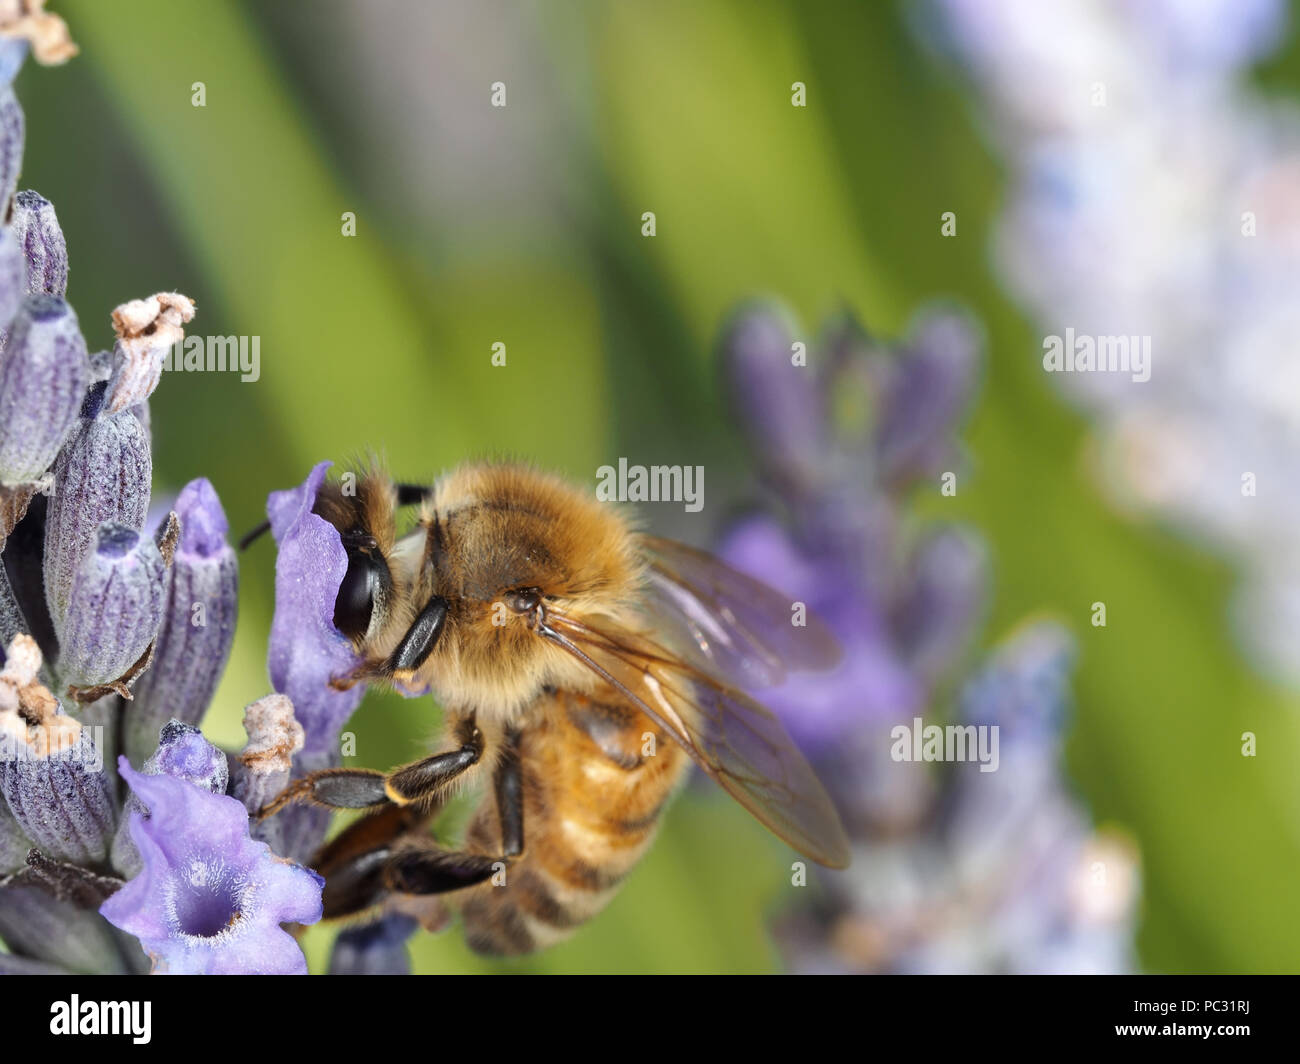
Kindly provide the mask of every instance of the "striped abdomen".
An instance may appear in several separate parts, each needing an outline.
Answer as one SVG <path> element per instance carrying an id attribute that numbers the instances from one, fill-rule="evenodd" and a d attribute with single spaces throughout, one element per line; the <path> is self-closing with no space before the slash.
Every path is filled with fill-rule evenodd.
<path id="1" fill-rule="evenodd" d="M 524 790 L 524 853 L 509 864 L 504 885 L 484 884 L 461 894 L 467 944 L 480 953 L 519 954 L 543 948 L 565 938 L 604 907 L 651 842 L 661 813 L 689 762 L 681 748 L 640 710 L 567 692 L 545 693 L 529 710 L 519 746 Z M 488 793 L 476 811 L 466 836 L 466 850 L 499 855 L 501 839 L 495 795 Z"/>

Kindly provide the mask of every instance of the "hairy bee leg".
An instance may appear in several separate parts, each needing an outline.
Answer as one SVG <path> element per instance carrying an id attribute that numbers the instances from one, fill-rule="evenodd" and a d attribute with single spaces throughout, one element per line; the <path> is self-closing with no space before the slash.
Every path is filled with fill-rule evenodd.
<path id="1" fill-rule="evenodd" d="M 374 813 L 355 824 L 323 851 L 323 860 L 315 867 L 326 876 L 325 917 L 336 918 L 364 911 L 382 903 L 385 894 L 392 892 L 428 896 L 462 889 L 488 880 L 507 861 L 522 854 L 524 843 L 523 790 L 518 731 L 509 732 L 493 778 L 502 834 L 502 856 L 440 849 L 429 837 L 411 832 L 415 822 L 401 819 L 407 807 L 391 807 Z M 359 849 L 357 843 L 365 839 L 375 843 L 370 849 Z M 344 855 L 343 861 L 329 861 L 330 855 Z M 396 835 L 390 842 L 384 834 Z"/>
<path id="2" fill-rule="evenodd" d="M 382 904 L 387 893 L 399 893 L 426 896 L 456 891 L 488 880 L 504 863 L 524 852 L 523 782 L 517 730 L 508 733 L 493 780 L 500 821 L 503 853 L 498 856 L 440 849 L 432 839 L 413 830 L 432 816 L 432 812 L 413 813 L 411 806 L 389 806 L 371 814 L 351 826 L 322 851 L 314 867 L 326 877 L 324 916 L 331 920 L 364 912 Z"/>
<path id="3" fill-rule="evenodd" d="M 481 883 L 492 877 L 500 868 L 503 858 L 460 851 L 451 851 L 432 848 L 421 848 L 395 853 L 385 866 L 384 879 L 389 890 L 405 894 L 426 895 L 446 893 Z"/>
<path id="4" fill-rule="evenodd" d="M 483 750 L 483 737 L 471 715 L 461 719 L 457 726 L 456 737 L 462 744 L 459 749 L 429 757 L 402 767 L 387 774 L 375 770 L 344 768 L 320 770 L 293 782 L 279 795 L 258 812 L 257 819 L 265 819 L 291 803 L 302 802 L 333 808 L 363 809 L 391 804 L 399 806 L 434 800 L 444 788 L 480 760 Z"/>
<path id="5" fill-rule="evenodd" d="M 435 597 L 425 606 L 404 635 L 396 648 L 387 658 L 364 661 L 348 673 L 330 679 L 330 688 L 340 691 L 349 690 L 358 683 L 378 679 L 409 679 L 428 657 L 441 634 L 447 612 L 447 601 L 440 597 Z"/>
<path id="6" fill-rule="evenodd" d="M 494 775 L 494 789 L 497 803 L 501 834 L 503 855 L 509 858 L 518 857 L 524 851 L 524 821 L 523 780 L 519 749 L 519 732 L 511 729 L 507 734 L 504 747 Z"/>
<path id="7" fill-rule="evenodd" d="M 448 602 L 443 598 L 435 596 L 425 605 L 388 659 L 387 671 L 394 674 L 411 672 L 419 668 L 429 656 L 442 632 L 448 610 Z"/>
<path id="8" fill-rule="evenodd" d="M 323 895 L 323 918 L 329 920 L 353 916 L 381 907 L 389 890 L 385 880 L 385 867 L 401 847 L 407 849 L 422 845 L 433 846 L 434 842 L 424 830 L 442 803 L 436 802 L 424 807 L 388 805 L 357 820 L 317 852 L 310 865 L 326 879 Z"/>

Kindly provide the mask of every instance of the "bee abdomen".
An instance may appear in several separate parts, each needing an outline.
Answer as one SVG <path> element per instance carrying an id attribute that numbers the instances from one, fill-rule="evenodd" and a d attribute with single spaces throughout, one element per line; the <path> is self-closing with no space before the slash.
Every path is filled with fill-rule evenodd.
<path id="1" fill-rule="evenodd" d="M 644 733 L 659 731 L 640 712 L 596 705 L 578 696 L 561 694 L 562 710 L 548 714 L 544 723 L 525 729 L 520 755 L 525 789 L 524 854 L 508 863 L 498 880 L 467 892 L 462 908 L 467 942 L 476 952 L 500 955 L 528 953 L 563 940 L 605 908 L 652 841 L 661 815 L 685 765 L 685 755 L 671 739 L 657 733 L 654 755 L 639 756 Z M 495 802 L 488 797 L 477 811 L 466 839 L 468 849 L 492 853 L 501 839 Z"/>

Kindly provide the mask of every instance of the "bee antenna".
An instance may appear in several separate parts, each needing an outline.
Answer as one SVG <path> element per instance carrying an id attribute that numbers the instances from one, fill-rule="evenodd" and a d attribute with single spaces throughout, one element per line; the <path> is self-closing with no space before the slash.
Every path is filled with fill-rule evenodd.
<path id="1" fill-rule="evenodd" d="M 265 533 L 269 531 L 271 527 L 270 521 L 266 520 L 261 523 L 243 536 L 238 543 L 238 550 L 241 552 L 245 551 L 248 547 Z"/>

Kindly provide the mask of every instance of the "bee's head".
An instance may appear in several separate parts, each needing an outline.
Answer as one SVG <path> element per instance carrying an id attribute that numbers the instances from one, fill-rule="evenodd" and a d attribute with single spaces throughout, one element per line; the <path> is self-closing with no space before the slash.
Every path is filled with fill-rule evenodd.
<path id="1" fill-rule="evenodd" d="M 587 682 L 574 672 L 573 662 L 537 633 L 550 609 L 578 616 L 620 613 L 636 598 L 641 569 L 625 522 L 616 511 L 551 477 L 514 466 L 480 466 L 462 470 L 441 481 L 422 515 L 419 560 L 411 556 L 409 623 L 391 656 L 398 680 L 418 686 L 432 686 L 446 704 L 484 709 L 497 705 L 509 713 L 532 700 L 545 685 Z M 381 578 L 362 572 L 356 583 L 368 587 Z M 395 553 L 411 549 L 402 542 Z"/>

